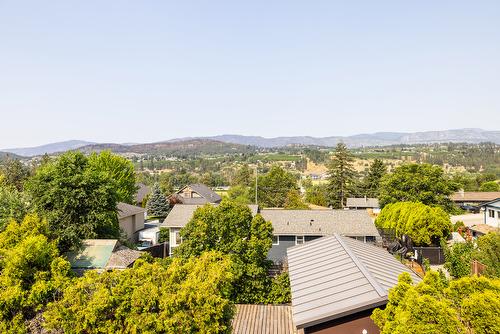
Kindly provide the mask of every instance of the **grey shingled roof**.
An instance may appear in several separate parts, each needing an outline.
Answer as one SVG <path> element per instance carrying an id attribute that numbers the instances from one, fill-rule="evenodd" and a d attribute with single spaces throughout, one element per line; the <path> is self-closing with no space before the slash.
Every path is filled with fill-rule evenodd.
<path id="1" fill-rule="evenodd" d="M 141 256 L 143 252 L 131 249 L 125 246 L 121 245 L 116 247 L 108 261 L 105 269 L 124 269 L 129 267 Z"/>
<path id="2" fill-rule="evenodd" d="M 117 204 L 118 218 L 120 219 L 131 216 L 141 213 L 144 213 L 146 210 L 144 208 L 132 205 L 125 203 L 121 202 Z"/>
<path id="3" fill-rule="evenodd" d="M 175 196 L 185 204 L 193 204 L 193 205 L 209 203 L 219 203 L 222 199 L 219 194 L 215 192 L 207 186 L 203 184 L 192 184 L 183 187 L 175 194 L 178 195 L 184 188 L 189 187 L 203 198 L 184 198 L 180 196 Z"/>
<path id="4" fill-rule="evenodd" d="M 142 183 L 135 184 L 138 188 L 136 195 L 136 203 L 142 203 L 143 199 L 151 192 L 151 187 L 148 186 Z"/>
<path id="5" fill-rule="evenodd" d="M 335 233 L 348 236 L 371 236 L 380 237 L 373 221 L 366 211 L 346 210 L 295 210 L 273 209 L 262 209 L 260 212 L 264 219 L 271 222 L 273 226 L 275 235 L 332 235 Z"/>
<path id="6" fill-rule="evenodd" d="M 180 204 L 176 204 L 169 213 L 162 224 L 162 227 L 184 227 L 191 219 L 196 209 L 203 206 L 203 205 Z M 256 215 L 258 211 L 258 205 L 248 205 L 253 215 Z M 217 203 L 212 205 L 217 206 Z"/>
<path id="7" fill-rule="evenodd" d="M 287 249 L 292 298 L 292 312 L 295 325 L 300 328 L 307 327 L 383 305 L 387 302 L 389 289 L 397 284 L 397 277 L 404 272 L 408 272 L 415 282 L 420 282 L 420 278 L 408 268 L 398 261 L 384 249 L 336 234 L 329 237 L 325 237 L 297 246 Z"/>
<path id="8" fill-rule="evenodd" d="M 350 207 L 357 208 L 379 208 L 379 202 L 377 198 L 347 198 L 346 206 L 352 208 Z"/>

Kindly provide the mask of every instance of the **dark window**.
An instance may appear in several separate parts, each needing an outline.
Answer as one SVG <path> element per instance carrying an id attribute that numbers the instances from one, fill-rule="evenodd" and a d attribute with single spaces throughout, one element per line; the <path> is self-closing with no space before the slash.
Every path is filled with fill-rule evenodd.
<path id="1" fill-rule="evenodd" d="M 494 216 L 494 210 L 489 209 L 488 211 L 489 215 L 489 217 L 494 218 L 495 214 Z"/>
<path id="2" fill-rule="evenodd" d="M 273 235 L 273 237 L 272 244 L 275 245 L 279 245 L 279 236 Z"/>
<path id="3" fill-rule="evenodd" d="M 375 236 L 366 236 L 366 242 L 369 243 L 375 243 L 376 239 Z"/>

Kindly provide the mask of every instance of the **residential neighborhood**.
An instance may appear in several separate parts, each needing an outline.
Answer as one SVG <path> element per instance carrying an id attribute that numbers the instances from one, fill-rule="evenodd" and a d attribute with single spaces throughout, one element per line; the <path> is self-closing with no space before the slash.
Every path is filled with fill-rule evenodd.
<path id="1" fill-rule="evenodd" d="M 500 334 L 500 21 L 500 1 L 140 1 L 0 1 L 0 334 Z"/>

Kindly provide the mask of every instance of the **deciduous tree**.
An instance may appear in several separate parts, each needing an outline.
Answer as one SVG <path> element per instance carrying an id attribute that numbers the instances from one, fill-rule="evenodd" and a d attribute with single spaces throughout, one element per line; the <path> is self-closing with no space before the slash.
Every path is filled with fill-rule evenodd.
<path id="1" fill-rule="evenodd" d="M 287 193 L 291 190 L 297 190 L 298 188 L 297 180 L 294 175 L 288 172 L 281 167 L 274 164 L 266 175 L 260 175 L 258 179 L 258 204 L 263 207 L 283 207 L 284 205 Z"/>

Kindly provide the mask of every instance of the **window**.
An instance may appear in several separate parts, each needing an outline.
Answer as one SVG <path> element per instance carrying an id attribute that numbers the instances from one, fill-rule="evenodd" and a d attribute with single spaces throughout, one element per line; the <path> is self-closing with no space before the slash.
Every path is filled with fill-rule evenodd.
<path id="1" fill-rule="evenodd" d="M 500 220 L 500 211 L 497 211 L 497 218 L 499 218 Z"/>
<path id="2" fill-rule="evenodd" d="M 174 245 L 180 245 L 182 242 L 182 237 L 180 235 L 180 230 L 176 230 L 175 232 L 174 230 Z"/>
<path id="3" fill-rule="evenodd" d="M 376 239 L 374 236 L 366 236 L 366 242 L 369 243 L 375 243 Z"/>
<path id="4" fill-rule="evenodd" d="M 296 236 L 296 240 L 295 241 L 296 245 L 303 244 L 304 242 L 304 236 Z"/>
<path id="5" fill-rule="evenodd" d="M 272 244 L 275 245 L 279 245 L 279 236 L 273 235 Z"/>
<path id="6" fill-rule="evenodd" d="M 494 212 L 494 210 L 490 209 L 489 208 L 488 213 L 490 218 L 494 218 L 495 217 Z"/>

